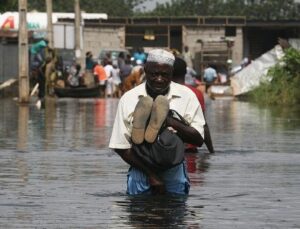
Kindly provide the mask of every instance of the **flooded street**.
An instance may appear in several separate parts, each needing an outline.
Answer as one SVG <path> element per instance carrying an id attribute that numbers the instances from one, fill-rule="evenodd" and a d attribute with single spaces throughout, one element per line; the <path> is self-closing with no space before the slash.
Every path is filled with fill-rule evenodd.
<path id="1" fill-rule="evenodd" d="M 114 99 L 53 99 L 47 101 L 45 109 L 38 110 L 35 106 L 19 106 L 11 99 L 0 99 L 0 224 L 0 228 L 157 228 L 201 228 L 205 229 L 260 228 L 300 228 L 300 108 L 292 110 L 283 109 L 279 110 L 261 108 L 250 103 L 227 100 L 208 101 L 206 113 L 216 151 L 215 155 L 207 156 L 205 145 L 198 154 L 187 154 L 188 169 L 191 182 L 191 189 L 189 197 L 129 197 L 125 194 L 126 186 L 126 176 L 128 165 L 117 155 L 109 151 L 108 145 L 118 101 Z"/>

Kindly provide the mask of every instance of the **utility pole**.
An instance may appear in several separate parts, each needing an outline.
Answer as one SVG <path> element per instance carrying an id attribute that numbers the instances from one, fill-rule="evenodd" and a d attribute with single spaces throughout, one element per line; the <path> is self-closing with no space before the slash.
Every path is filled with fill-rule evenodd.
<path id="1" fill-rule="evenodd" d="M 80 4 L 80 0 L 75 0 L 74 10 L 75 12 L 75 26 L 74 30 L 75 34 L 75 49 L 76 63 L 81 63 L 81 51 L 82 53 L 81 46 L 81 17 Z"/>
<path id="2" fill-rule="evenodd" d="M 54 43 L 53 38 L 53 32 L 52 15 L 53 8 L 52 5 L 52 0 L 46 0 L 47 19 L 47 37 L 49 42 L 48 44 L 50 48 L 53 48 L 54 46 L 53 41 Z"/>
<path id="3" fill-rule="evenodd" d="M 48 46 L 51 50 L 52 49 L 54 48 L 53 33 L 52 14 L 52 0 L 46 0 L 47 19 L 47 30 Z M 47 62 L 46 60 L 45 77 L 46 81 L 45 90 L 45 95 L 50 95 L 51 91 L 53 89 L 51 86 L 51 78 L 50 80 L 52 70 L 54 67 L 54 55 L 51 55 L 52 58 L 50 62 Z"/>
<path id="4" fill-rule="evenodd" d="M 28 57 L 28 42 L 27 21 L 27 0 L 20 0 L 18 1 L 19 11 L 19 37 L 18 41 L 19 57 L 19 102 L 22 103 L 28 103 L 29 101 L 29 77 L 28 64 L 29 66 Z"/>

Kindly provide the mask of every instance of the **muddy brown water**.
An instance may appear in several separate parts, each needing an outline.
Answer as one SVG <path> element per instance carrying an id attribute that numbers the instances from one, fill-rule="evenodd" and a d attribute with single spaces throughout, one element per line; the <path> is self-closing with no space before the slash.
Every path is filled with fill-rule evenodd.
<path id="1" fill-rule="evenodd" d="M 261 108 L 249 103 L 229 100 L 221 100 L 207 101 L 207 116 L 217 154 L 207 156 L 205 146 L 196 154 L 187 154 L 188 169 L 191 182 L 191 189 L 189 197 L 130 197 L 125 194 L 127 165 L 115 154 L 109 151 L 107 147 L 117 106 L 118 99 L 48 99 L 45 109 L 38 110 L 35 106 L 19 106 L 11 99 L 0 99 L 0 228 L 199 228 L 210 229 L 229 228 L 300 228 L 300 109 L 279 109 Z"/>

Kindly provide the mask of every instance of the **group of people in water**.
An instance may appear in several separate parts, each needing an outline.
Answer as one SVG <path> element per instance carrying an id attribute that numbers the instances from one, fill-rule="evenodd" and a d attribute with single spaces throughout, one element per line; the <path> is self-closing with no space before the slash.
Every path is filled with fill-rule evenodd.
<path id="1" fill-rule="evenodd" d="M 47 95 L 54 95 L 54 87 L 64 88 L 91 87 L 99 87 L 100 93 L 100 97 L 105 98 L 109 97 L 120 98 L 125 92 L 142 83 L 145 79 L 144 64 L 148 55 L 140 47 L 131 55 L 124 52 L 120 52 L 117 58 L 113 59 L 109 51 L 101 62 L 93 56 L 91 51 L 86 52 L 85 59 L 85 65 L 84 69 L 79 63 L 74 63 L 69 66 L 64 65 L 62 57 L 56 54 L 55 50 L 50 48 L 46 39 L 41 39 L 32 44 L 30 48 L 30 64 L 33 81 L 39 84 L 38 96 L 40 99 Z M 193 68 L 191 59 L 192 57 L 187 46 L 186 46 L 183 53 L 181 54 L 172 50 L 172 53 L 177 56 L 181 56 L 187 64 L 187 70 L 184 83 L 195 87 L 197 83 L 197 73 Z M 210 66 L 204 70 L 204 81 L 209 84 L 219 79 L 216 71 Z"/>
<path id="2" fill-rule="evenodd" d="M 190 152 L 197 152 L 197 148 L 205 144 L 210 153 L 215 153 L 205 115 L 205 105 L 202 93 L 191 85 L 185 85 L 189 67 L 183 57 L 169 50 L 159 49 L 150 50 L 147 55 L 141 52 L 133 57 L 119 53 L 117 60 L 112 60 L 109 54 L 104 58 L 103 63 L 96 62 L 91 51 L 86 53 L 85 68 L 81 68 L 80 64 L 75 64 L 68 69 L 60 69 L 65 74 L 57 75 L 55 79 L 48 78 L 59 65 L 59 61 L 52 50 L 45 44 L 40 43 L 42 52 L 32 52 L 33 69 L 44 69 L 45 84 L 41 81 L 42 77 L 38 75 L 39 83 L 45 86 L 45 91 L 50 89 L 49 83 L 54 81 L 56 87 L 84 87 L 99 86 L 101 93 L 101 97 L 113 97 L 120 98 L 118 107 L 109 144 L 109 148 L 113 149 L 122 159 L 130 165 L 127 182 L 127 191 L 128 195 L 151 194 L 174 194 L 185 195 L 189 193 L 190 184 L 185 160 L 171 167 L 159 171 L 150 166 L 135 154 L 134 145 L 151 144 L 159 140 L 163 129 L 167 128 L 181 139 L 187 148 L 179 150 L 186 150 Z M 43 53 L 45 60 L 43 64 L 39 63 L 34 64 L 39 53 Z M 171 109 L 184 118 L 185 124 L 170 114 Z"/>
<path id="3" fill-rule="evenodd" d="M 125 56 L 124 52 L 120 52 L 118 58 L 115 60 L 112 59 L 110 53 L 108 52 L 104 59 L 101 62 L 93 57 L 93 53 L 91 51 L 87 51 L 85 58 L 85 68 L 82 68 L 80 64 L 76 63 L 70 66 L 65 70 L 64 77 L 57 78 L 56 85 L 58 87 L 68 87 L 72 88 L 83 87 L 99 87 L 100 93 L 100 97 L 105 98 L 109 97 L 118 98 L 125 92 L 131 89 L 142 82 L 144 79 L 144 72 L 143 68 L 144 60 L 137 59 L 133 59 L 130 55 Z"/>
<path id="4" fill-rule="evenodd" d="M 91 74 L 95 77 L 95 81 L 100 87 L 100 97 L 111 97 L 118 98 L 127 91 L 140 84 L 144 79 L 144 72 L 143 68 L 144 60 L 137 59 L 133 59 L 130 55 L 125 55 L 125 52 L 120 52 L 117 59 L 112 59 L 109 51 L 101 63 L 98 61 L 93 60 L 93 56 L 90 51 L 86 53 L 86 62 L 85 60 L 86 68 L 86 73 Z M 91 68 L 88 67 L 91 66 Z"/>
<path id="5" fill-rule="evenodd" d="M 100 87 L 100 96 L 104 98 L 109 97 L 119 98 L 124 93 L 140 83 L 144 80 L 144 76 L 143 65 L 147 55 L 140 49 L 131 56 L 124 53 L 120 52 L 117 60 L 113 60 L 108 52 L 102 62 L 94 58 L 91 51 L 86 52 L 85 61 L 85 67 L 82 67 L 81 64 L 73 62 L 73 63 L 69 65 L 63 64 L 64 60 L 57 54 L 55 50 L 50 48 L 46 39 L 38 39 L 32 43 L 29 50 L 30 58 L 30 71 L 32 87 L 38 84 L 38 95 L 39 99 L 43 99 L 47 95 L 54 95 L 54 87 L 64 88 L 93 87 Z"/>

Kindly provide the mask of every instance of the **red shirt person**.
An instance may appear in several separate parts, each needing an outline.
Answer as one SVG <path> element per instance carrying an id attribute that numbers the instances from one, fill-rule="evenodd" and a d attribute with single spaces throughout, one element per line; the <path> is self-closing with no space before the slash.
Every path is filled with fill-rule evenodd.
<path id="1" fill-rule="evenodd" d="M 176 56 L 175 60 L 172 80 L 177 83 L 182 84 L 184 84 L 185 77 L 186 71 L 187 66 L 185 61 L 182 59 Z M 214 153 L 214 150 L 211 138 L 210 132 L 207 123 L 207 121 L 204 127 L 204 142 L 207 147 L 207 148 L 210 153 Z M 198 99 L 202 109 L 204 115 L 205 107 L 205 103 L 204 98 L 202 92 L 195 88 L 191 86 L 185 85 L 188 87 L 194 92 Z M 186 148 L 186 150 L 190 151 L 194 151 L 198 149 L 196 148 L 198 147 L 188 144 Z"/>

